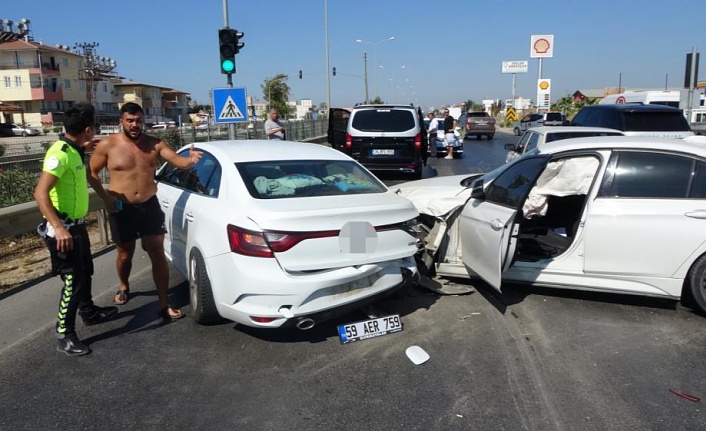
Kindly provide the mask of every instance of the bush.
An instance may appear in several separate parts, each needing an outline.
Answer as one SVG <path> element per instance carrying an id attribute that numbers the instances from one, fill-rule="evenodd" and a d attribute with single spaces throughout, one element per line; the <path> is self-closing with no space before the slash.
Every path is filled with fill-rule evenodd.
<path id="1" fill-rule="evenodd" d="M 37 181 L 37 174 L 33 174 L 25 170 L 17 168 L 13 168 L 0 172 L 0 208 L 4 208 L 10 206 L 32 201 L 34 199 L 33 194 Z"/>
<path id="2" fill-rule="evenodd" d="M 55 133 L 60 133 L 62 131 L 62 127 L 60 126 L 56 126 L 52 128 L 52 131 Z"/>
<path id="3" fill-rule="evenodd" d="M 168 129 L 157 132 L 151 133 L 156 137 L 166 142 L 172 149 L 177 150 L 182 147 L 185 143 L 181 135 L 178 130 L 172 130 Z"/>

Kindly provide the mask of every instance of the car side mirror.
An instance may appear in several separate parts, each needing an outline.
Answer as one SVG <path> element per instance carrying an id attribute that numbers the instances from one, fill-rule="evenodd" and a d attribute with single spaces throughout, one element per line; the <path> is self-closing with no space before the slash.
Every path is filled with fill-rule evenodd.
<path id="1" fill-rule="evenodd" d="M 472 186 L 471 194 L 471 198 L 482 200 L 484 200 L 486 196 L 484 191 L 483 188 L 483 181 L 484 180 L 480 179 L 474 182 Z"/>
<path id="2" fill-rule="evenodd" d="M 505 144 L 505 150 L 510 151 L 516 151 L 516 149 L 515 145 L 511 144 Z"/>

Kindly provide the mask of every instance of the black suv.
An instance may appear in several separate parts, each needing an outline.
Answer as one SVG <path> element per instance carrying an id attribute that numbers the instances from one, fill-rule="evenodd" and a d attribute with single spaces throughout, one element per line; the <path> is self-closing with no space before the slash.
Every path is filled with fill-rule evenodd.
<path id="1" fill-rule="evenodd" d="M 670 106 L 645 104 L 599 104 L 585 106 L 578 112 L 572 121 L 572 125 L 577 126 L 604 127 L 620 130 L 627 136 L 649 136 L 682 138 L 694 135 L 681 110 Z"/>
<path id="2" fill-rule="evenodd" d="M 412 174 L 416 178 L 422 178 L 422 167 L 426 164 L 428 140 L 421 109 L 410 105 L 382 105 L 358 105 L 351 109 L 331 108 L 329 115 L 329 128 L 328 132 L 329 142 L 333 147 L 347 154 L 372 171 L 392 171 Z"/>

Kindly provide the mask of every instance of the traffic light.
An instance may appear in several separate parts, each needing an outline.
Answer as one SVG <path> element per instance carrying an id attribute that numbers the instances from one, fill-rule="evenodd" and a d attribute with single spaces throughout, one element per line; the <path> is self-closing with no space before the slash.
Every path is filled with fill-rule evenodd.
<path id="1" fill-rule="evenodd" d="M 333 66 L 332 71 L 333 76 L 336 76 L 336 67 L 334 67 Z"/>
<path id="2" fill-rule="evenodd" d="M 223 28 L 218 31 L 219 37 L 220 67 L 222 74 L 231 74 L 236 72 L 235 56 L 244 45 L 240 40 L 244 35 L 242 32 L 238 32 L 237 30 L 228 28 Z"/>
<path id="3" fill-rule="evenodd" d="M 302 79 L 302 70 L 299 70 L 299 79 Z"/>

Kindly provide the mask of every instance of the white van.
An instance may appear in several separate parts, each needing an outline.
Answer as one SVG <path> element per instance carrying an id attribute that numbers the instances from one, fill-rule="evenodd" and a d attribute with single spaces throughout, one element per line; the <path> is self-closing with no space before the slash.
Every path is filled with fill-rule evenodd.
<path id="1" fill-rule="evenodd" d="M 628 91 L 621 93 L 605 96 L 598 104 L 632 104 L 636 103 L 647 104 L 653 104 L 671 106 L 676 108 L 680 108 L 680 91 L 676 90 L 671 90 L 657 91 L 652 90 L 648 91 Z"/>

